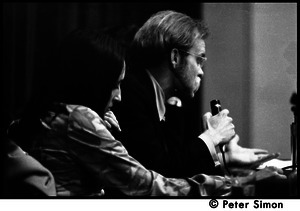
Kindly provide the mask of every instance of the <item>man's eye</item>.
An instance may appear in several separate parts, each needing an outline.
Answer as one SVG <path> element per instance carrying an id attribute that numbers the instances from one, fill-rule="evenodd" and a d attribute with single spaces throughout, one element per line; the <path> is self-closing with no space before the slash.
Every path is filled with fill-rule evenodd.
<path id="1" fill-rule="evenodd" d="M 197 61 L 198 64 L 202 66 L 203 64 L 203 59 L 202 58 L 198 58 Z"/>
<path id="2" fill-rule="evenodd" d="M 204 65 L 204 63 L 206 59 L 204 58 L 198 57 L 197 60 L 197 64 L 199 64 L 202 68 Z"/>

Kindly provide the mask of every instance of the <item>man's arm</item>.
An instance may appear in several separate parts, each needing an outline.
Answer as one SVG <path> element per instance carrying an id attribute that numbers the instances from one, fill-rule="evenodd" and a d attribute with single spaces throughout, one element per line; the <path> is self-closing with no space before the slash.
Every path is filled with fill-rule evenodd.
<path id="1" fill-rule="evenodd" d="M 180 140 L 180 137 L 176 137 L 176 132 L 166 125 L 166 122 L 159 122 L 157 111 L 155 104 L 155 99 L 149 91 L 152 85 L 149 81 L 149 85 L 147 88 L 147 81 L 135 80 L 135 78 L 130 78 L 129 73 L 121 87 L 122 91 L 122 100 L 120 103 L 114 110 L 119 122 L 122 132 L 119 138 L 131 155 L 140 161 L 145 167 L 161 173 L 166 176 L 189 176 L 200 173 L 212 173 L 214 166 L 213 160 L 212 160 L 207 146 L 197 138 L 193 140 Z"/>

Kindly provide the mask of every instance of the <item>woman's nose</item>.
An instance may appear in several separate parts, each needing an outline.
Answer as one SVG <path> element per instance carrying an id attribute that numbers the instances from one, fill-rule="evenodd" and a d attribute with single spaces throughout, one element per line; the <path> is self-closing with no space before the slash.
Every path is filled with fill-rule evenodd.
<path id="1" fill-rule="evenodd" d="M 116 94 L 114 98 L 115 101 L 121 101 L 121 91 L 119 88 L 117 91 L 116 89 Z"/>

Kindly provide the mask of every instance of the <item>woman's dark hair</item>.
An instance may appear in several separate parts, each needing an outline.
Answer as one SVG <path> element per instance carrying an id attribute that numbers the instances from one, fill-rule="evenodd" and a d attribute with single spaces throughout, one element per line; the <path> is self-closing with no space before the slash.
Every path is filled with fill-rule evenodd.
<path id="1" fill-rule="evenodd" d="M 89 107 L 97 112 L 100 116 L 104 114 L 105 107 L 110 97 L 112 89 L 116 86 L 124 64 L 124 50 L 114 39 L 100 31 L 89 29 L 82 30 L 78 29 L 69 34 L 63 41 L 60 47 L 58 57 L 58 66 L 52 75 L 52 80 L 47 87 L 47 98 L 46 102 L 60 102 L 68 104 L 75 104 Z"/>
<path id="2" fill-rule="evenodd" d="M 102 31 L 93 29 L 77 29 L 72 32 L 63 39 L 55 56 L 51 57 L 52 64 L 49 71 L 43 70 L 44 74 L 44 78 L 28 105 L 19 117 L 22 119 L 17 122 L 18 131 L 22 131 L 20 135 L 24 137 L 20 139 L 23 143 L 17 142 L 25 149 L 31 144 L 30 141 L 24 141 L 25 137 L 30 137 L 32 133 L 40 126 L 39 118 L 45 114 L 53 105 L 61 103 L 79 105 L 85 106 L 90 108 L 103 117 L 105 108 L 108 102 L 113 88 L 116 86 L 124 65 L 125 49 L 116 41 Z M 10 127 L 9 137 L 18 140 L 18 134 L 14 133 L 14 127 Z"/>

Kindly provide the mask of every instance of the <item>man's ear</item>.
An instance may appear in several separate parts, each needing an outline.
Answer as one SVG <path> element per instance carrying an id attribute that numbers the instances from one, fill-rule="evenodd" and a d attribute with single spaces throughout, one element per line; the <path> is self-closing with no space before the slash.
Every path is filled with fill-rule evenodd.
<path id="1" fill-rule="evenodd" d="M 180 57 L 179 50 L 175 48 L 174 47 L 171 51 L 171 62 L 172 66 L 174 69 L 177 68 L 180 63 L 180 59 L 181 59 Z"/>

